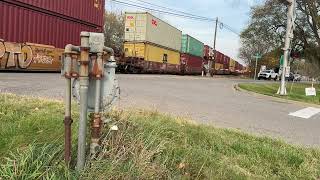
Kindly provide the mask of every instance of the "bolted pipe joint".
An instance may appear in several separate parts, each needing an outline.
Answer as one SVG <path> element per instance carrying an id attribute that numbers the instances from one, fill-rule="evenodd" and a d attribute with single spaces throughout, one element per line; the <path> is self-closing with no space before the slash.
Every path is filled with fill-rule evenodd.
<path id="1" fill-rule="evenodd" d="M 97 58 L 93 59 L 92 62 L 92 68 L 90 73 L 90 77 L 92 77 L 94 79 L 100 79 L 100 81 L 103 77 L 104 67 L 103 58 L 103 54 L 101 53 L 97 53 Z"/>
<path id="2" fill-rule="evenodd" d="M 64 66 L 64 76 L 69 79 L 78 77 L 79 75 L 78 76 L 77 60 L 73 58 L 74 55 L 78 55 L 79 51 L 80 53 L 80 48 L 79 46 L 75 46 L 71 44 L 69 44 L 65 46 L 64 55 L 63 68 Z"/>
<path id="3" fill-rule="evenodd" d="M 71 44 L 67 44 L 65 47 L 64 53 L 73 53 L 73 51 L 78 52 L 80 52 L 80 47 L 79 46 L 75 46 Z"/>

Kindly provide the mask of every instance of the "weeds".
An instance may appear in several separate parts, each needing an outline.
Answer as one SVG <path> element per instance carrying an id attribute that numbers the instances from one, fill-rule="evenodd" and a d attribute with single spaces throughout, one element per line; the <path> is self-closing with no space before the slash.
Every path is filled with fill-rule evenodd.
<path id="1" fill-rule="evenodd" d="M 320 151 L 316 149 L 310 149 L 293 146 L 270 138 L 252 136 L 239 131 L 228 130 L 192 123 L 182 118 L 177 118 L 159 113 L 141 110 L 127 111 L 119 111 L 115 110 L 106 115 L 111 120 L 105 126 L 102 138 L 102 147 L 93 159 L 88 159 L 85 170 L 79 174 L 75 173 L 73 164 L 68 168 L 64 166 L 62 141 L 63 127 L 62 118 L 63 108 L 60 102 L 26 98 L 11 95 L 6 97 L 6 102 L 0 104 L 0 124 L 2 128 L 0 133 L 2 145 L 0 151 L 5 152 L 0 155 L 1 160 L 0 173 L 1 179 L 320 179 Z M 117 126 L 119 130 L 111 130 L 110 126 Z M 4 97 L 0 95 L 1 103 Z M 77 129 L 75 123 L 73 128 Z"/>
<path id="2" fill-rule="evenodd" d="M 61 146 L 53 145 L 45 145 L 33 144 L 23 149 L 19 150 L 15 153 L 11 152 L 9 156 L 4 159 L 6 159 L 5 163 L 0 166 L 0 177 L 4 179 L 19 179 L 23 180 L 46 179 L 75 179 L 75 175 L 65 166 L 62 160 L 62 152 L 63 148 Z"/>

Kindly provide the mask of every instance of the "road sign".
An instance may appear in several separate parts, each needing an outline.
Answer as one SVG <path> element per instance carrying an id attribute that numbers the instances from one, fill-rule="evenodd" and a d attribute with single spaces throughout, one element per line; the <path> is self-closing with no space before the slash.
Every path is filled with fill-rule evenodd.
<path id="1" fill-rule="evenodd" d="M 307 96 L 316 96 L 316 89 L 313 87 L 309 88 L 305 88 L 306 97 Z"/>
<path id="2" fill-rule="evenodd" d="M 257 59 L 257 60 L 262 58 L 262 56 L 258 53 L 254 56 L 253 57 Z"/>
<path id="3" fill-rule="evenodd" d="M 284 58 L 283 54 L 282 56 L 281 54 L 280 61 L 280 65 L 283 66 Z"/>

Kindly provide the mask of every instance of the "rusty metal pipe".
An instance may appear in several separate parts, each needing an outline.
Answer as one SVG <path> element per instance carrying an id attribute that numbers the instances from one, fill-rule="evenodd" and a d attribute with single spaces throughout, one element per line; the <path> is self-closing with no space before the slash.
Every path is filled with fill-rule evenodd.
<path id="1" fill-rule="evenodd" d="M 80 171 L 84 168 L 85 164 L 86 137 L 87 129 L 87 117 L 88 97 L 89 75 L 89 53 L 90 49 L 89 44 L 89 35 L 91 35 L 87 32 L 81 32 L 81 43 L 80 64 L 80 73 L 79 71 L 80 79 L 80 114 L 79 129 L 78 144 L 78 148 L 77 165 L 76 167 L 78 171 Z"/>
<path id="2" fill-rule="evenodd" d="M 66 79 L 66 85 L 65 102 L 65 117 L 64 121 L 65 131 L 65 161 L 67 165 L 69 165 L 71 158 L 71 126 L 72 122 L 71 113 L 71 79 Z"/>
<path id="3" fill-rule="evenodd" d="M 72 53 L 73 51 L 78 52 L 80 52 L 80 48 L 81 47 L 77 46 L 71 44 L 67 44 L 65 47 L 65 48 L 64 52 L 67 53 Z"/>
<path id="4" fill-rule="evenodd" d="M 64 153 L 66 165 L 67 164 L 68 166 L 71 160 L 71 145 L 72 147 L 71 140 L 71 126 L 72 122 L 71 111 L 71 72 L 72 66 L 71 68 L 72 62 L 71 55 L 72 51 L 79 51 L 78 47 L 71 44 L 69 44 L 65 46 L 65 57 L 64 64 L 65 72 L 64 76 L 66 79 L 65 99 L 65 116 L 64 120 L 65 132 L 65 155 Z"/>
<path id="5" fill-rule="evenodd" d="M 101 80 L 103 76 L 104 67 L 103 62 L 103 54 L 98 52 L 96 62 L 98 67 L 97 68 L 97 72 L 95 72 L 96 84 L 95 101 L 94 114 L 92 122 L 92 130 L 91 139 L 90 152 L 93 156 L 96 152 L 100 145 L 99 140 L 101 133 L 101 128 L 102 124 L 100 112 L 101 96 Z"/>

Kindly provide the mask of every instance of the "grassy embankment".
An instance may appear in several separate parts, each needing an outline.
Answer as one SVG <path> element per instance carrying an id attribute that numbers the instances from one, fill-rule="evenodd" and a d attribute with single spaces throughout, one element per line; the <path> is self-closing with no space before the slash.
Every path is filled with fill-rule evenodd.
<path id="1" fill-rule="evenodd" d="M 295 83 L 294 84 L 290 83 L 287 84 L 287 91 L 288 95 L 286 96 L 281 96 L 276 94 L 279 87 L 279 83 L 267 83 L 263 84 L 261 83 L 257 84 L 253 83 L 243 83 L 239 84 L 239 87 L 245 90 L 254 92 L 270 96 L 278 97 L 280 98 L 298 101 L 303 102 L 316 104 L 320 105 L 320 85 L 315 83 L 314 87 L 315 87 L 317 91 L 317 95 L 316 97 L 312 96 L 306 96 L 305 93 L 305 88 L 310 87 L 311 87 L 311 84 Z"/>
<path id="2" fill-rule="evenodd" d="M 108 115 L 112 120 L 110 124 L 119 126 L 119 131 L 114 132 L 104 131 L 103 149 L 95 161 L 89 161 L 85 171 L 78 174 L 73 170 L 69 170 L 63 166 L 63 104 L 60 102 L 29 98 L 12 95 L 0 95 L 0 163 L 0 179 L 40 179 L 110 179 L 182 179 L 268 179 L 272 178 L 295 179 L 320 179 L 320 150 L 300 148 L 267 138 L 253 136 L 237 131 L 215 128 L 188 122 L 181 118 L 177 118 L 155 112 L 139 110 L 133 111 L 115 111 Z M 74 127 L 77 123 L 75 117 Z M 77 112 L 73 115 L 77 117 Z"/>

